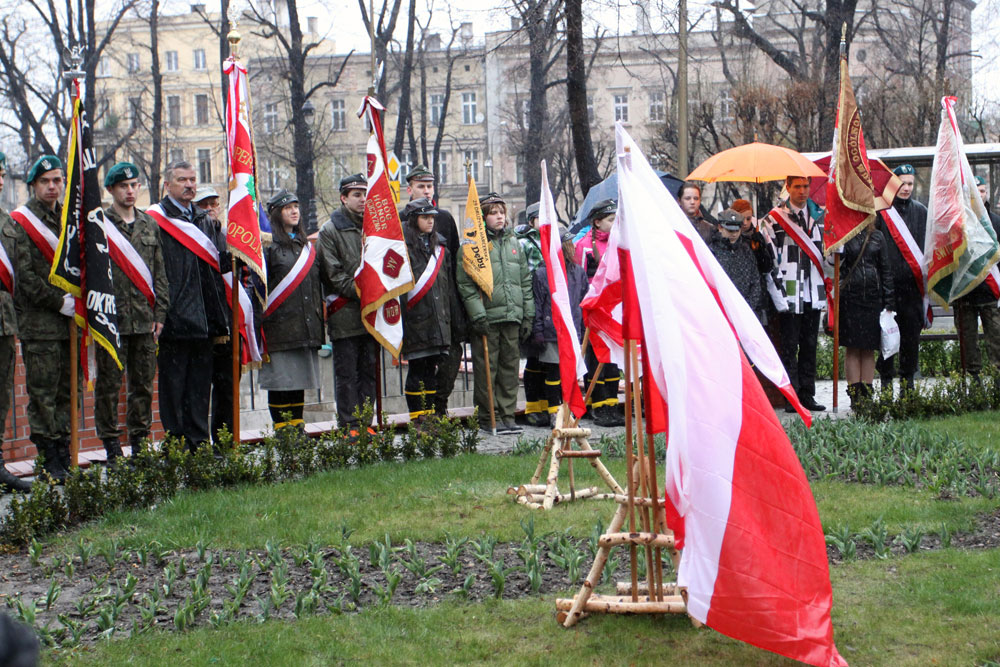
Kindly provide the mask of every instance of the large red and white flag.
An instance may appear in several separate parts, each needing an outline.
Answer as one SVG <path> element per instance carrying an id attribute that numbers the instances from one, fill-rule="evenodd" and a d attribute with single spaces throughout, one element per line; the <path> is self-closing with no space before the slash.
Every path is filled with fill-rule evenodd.
<path id="1" fill-rule="evenodd" d="M 587 371 L 572 313 L 563 251 L 557 216 L 547 177 L 547 166 L 544 159 L 541 164 L 542 180 L 541 184 L 539 218 L 542 254 L 546 265 L 546 272 L 552 307 L 552 319 L 557 335 L 557 342 L 560 358 L 560 377 L 563 402 L 578 419 L 587 411 L 580 387 L 580 381 Z"/>
<path id="2" fill-rule="evenodd" d="M 266 283 L 266 278 L 256 184 L 256 159 L 250 115 L 250 99 L 246 68 L 237 58 L 231 57 L 223 63 L 223 71 L 228 77 L 228 95 L 226 109 L 226 130 L 230 177 L 227 222 L 227 243 L 229 251 L 236 257 L 240 259 Z"/>
<path id="3" fill-rule="evenodd" d="M 414 286 L 414 279 L 407 252 L 401 223 L 386 170 L 386 158 L 380 112 L 385 108 L 374 98 L 366 95 L 358 112 L 359 117 L 365 116 L 372 130 L 367 147 L 367 168 L 368 186 L 363 221 L 361 262 L 355 276 L 355 283 L 360 297 L 362 321 L 369 333 L 394 356 L 398 358 L 403 339 L 402 313 L 398 296 L 407 292 Z"/>
<path id="4" fill-rule="evenodd" d="M 630 301 L 639 305 L 647 377 L 646 388 L 669 412 L 665 489 L 668 521 L 682 548 L 677 582 L 686 589 L 688 614 L 725 635 L 810 664 L 826 666 L 847 665 L 834 646 L 831 617 L 832 595 L 824 535 L 810 487 L 801 466 L 743 351 L 765 360 L 777 356 L 761 329 L 748 321 L 753 314 L 710 254 L 686 232 L 690 224 L 620 123 L 616 126 L 619 184 L 619 215 L 625 296 L 625 321 L 632 317 Z M 760 368 L 767 375 L 774 367 Z"/>
<path id="5" fill-rule="evenodd" d="M 618 225 L 612 226 L 606 250 L 592 279 L 587 293 L 581 304 L 584 325 L 590 331 L 589 338 L 590 344 L 598 361 L 606 364 L 613 363 L 620 368 L 624 366 L 624 342 L 622 316 L 622 284 L 618 253 L 618 247 L 620 235 Z"/>

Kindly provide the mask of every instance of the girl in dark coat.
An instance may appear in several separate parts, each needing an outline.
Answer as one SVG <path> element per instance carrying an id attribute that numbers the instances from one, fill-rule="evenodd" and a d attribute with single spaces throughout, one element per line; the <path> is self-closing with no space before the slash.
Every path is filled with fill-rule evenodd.
<path id="1" fill-rule="evenodd" d="M 549 417 L 546 425 L 554 425 L 555 415 L 562 402 L 560 374 L 560 359 L 557 341 L 557 334 L 552 318 L 552 306 L 546 266 L 543 262 L 533 273 L 533 292 L 535 303 L 535 313 L 532 332 L 532 343 L 541 351 L 539 355 L 540 370 L 544 378 L 544 392 L 542 400 Z M 583 331 L 582 314 L 580 305 L 588 290 L 588 279 L 586 271 L 573 261 L 573 236 L 565 228 L 561 228 L 562 236 L 562 247 L 565 266 L 571 311 L 578 338 L 582 341 Z"/>
<path id="2" fill-rule="evenodd" d="M 875 367 L 875 351 L 881 348 L 880 314 L 883 309 L 892 311 L 894 307 L 892 270 L 890 266 L 886 239 L 872 222 L 864 231 L 858 234 L 844 245 L 841 266 L 846 273 L 841 280 L 839 313 L 840 321 L 840 342 L 845 348 L 845 372 L 848 384 L 848 392 L 852 401 L 871 396 Z"/>
<path id="3" fill-rule="evenodd" d="M 409 362 L 404 390 L 411 421 L 433 413 L 445 414 L 447 406 L 437 399 L 438 385 L 446 381 L 447 368 L 443 368 L 447 360 L 451 342 L 453 313 L 458 305 L 452 285 L 451 257 L 443 237 L 434 230 L 435 218 L 438 212 L 430 200 L 423 198 L 411 201 L 402 211 L 405 219 L 404 232 L 409 258 L 416 283 L 413 289 L 402 298 L 404 336 L 401 356 Z"/>
<path id="4" fill-rule="evenodd" d="M 318 350 L 323 342 L 322 298 L 319 267 L 305 234 L 299 231 L 300 214 L 297 196 L 282 190 L 268 201 L 268 212 L 273 228 L 273 243 L 265 249 L 267 280 L 270 292 L 263 322 L 263 328 L 269 359 L 262 367 L 259 376 L 260 387 L 268 391 L 269 410 L 275 429 L 285 426 L 303 427 L 304 394 L 306 389 L 317 389 L 320 385 Z M 290 287 L 282 290 L 282 280 Z"/>

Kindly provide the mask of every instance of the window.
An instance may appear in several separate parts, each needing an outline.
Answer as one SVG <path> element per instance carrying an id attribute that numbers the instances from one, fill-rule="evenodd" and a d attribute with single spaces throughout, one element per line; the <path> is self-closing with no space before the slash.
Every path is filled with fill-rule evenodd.
<path id="1" fill-rule="evenodd" d="M 269 134 L 273 134 L 277 130 L 278 108 L 277 103 L 267 103 L 265 106 L 265 110 L 263 119 L 264 131 Z"/>
<path id="2" fill-rule="evenodd" d="M 476 93 L 474 92 L 462 93 L 463 124 L 470 125 L 476 123 L 477 111 Z"/>
<path id="3" fill-rule="evenodd" d="M 349 158 L 343 155 L 338 156 L 334 156 L 332 168 L 332 182 L 336 184 L 343 178 L 347 177 L 353 173 L 350 168 L 350 163 Z"/>
<path id="4" fill-rule="evenodd" d="M 140 68 L 140 57 L 138 53 L 128 53 L 127 56 L 127 69 L 128 73 L 135 73 L 139 72 Z"/>
<path id="5" fill-rule="evenodd" d="M 735 107 L 735 101 L 731 94 L 731 90 L 727 87 L 720 89 L 719 96 L 719 111 L 720 119 L 724 121 L 732 121 Z"/>
<path id="6" fill-rule="evenodd" d="M 518 154 L 515 158 L 515 183 L 519 184 L 524 183 L 524 164 L 525 164 L 523 155 Z"/>
<path id="7" fill-rule="evenodd" d="M 441 151 L 438 156 L 438 162 L 434 169 L 435 173 L 436 173 L 438 185 L 447 185 L 449 182 L 449 172 L 450 154 L 449 152 Z"/>
<path id="8" fill-rule="evenodd" d="M 342 99 L 336 99 L 331 101 L 332 119 L 332 131 L 346 131 L 346 118 L 345 101 Z"/>
<path id="9" fill-rule="evenodd" d="M 613 96 L 614 105 L 615 121 L 619 121 L 625 123 L 629 122 L 628 94 L 617 94 Z"/>
<path id="10" fill-rule="evenodd" d="M 280 168 L 277 161 L 272 159 L 266 160 L 265 167 L 266 181 L 267 189 L 271 191 L 277 191 L 281 186 L 281 179 Z"/>
<path id="11" fill-rule="evenodd" d="M 441 125 L 443 118 L 444 94 L 434 94 L 430 96 L 430 125 L 436 127 Z"/>
<path id="12" fill-rule="evenodd" d="M 181 123 L 180 96 L 175 95 L 171 95 L 166 97 L 167 103 L 167 125 L 171 127 L 178 127 Z"/>
<path id="13" fill-rule="evenodd" d="M 467 163 L 471 172 L 471 174 L 474 180 L 479 181 L 479 161 L 478 150 L 473 149 L 463 151 L 463 169 Z"/>
<path id="14" fill-rule="evenodd" d="M 206 184 L 212 182 L 212 172 L 211 149 L 203 148 L 197 149 L 197 156 L 199 183 Z"/>
<path id="15" fill-rule="evenodd" d="M 167 51 L 165 54 L 166 72 L 175 72 L 179 70 L 179 66 L 178 51 Z"/>
<path id="16" fill-rule="evenodd" d="M 594 122 L 594 105 L 593 98 L 590 94 L 587 97 L 587 109 L 588 120 L 591 124 Z"/>
<path id="17" fill-rule="evenodd" d="M 209 99 L 207 94 L 196 94 L 195 99 L 196 125 L 209 125 Z"/>
<path id="18" fill-rule="evenodd" d="M 651 91 L 649 95 L 649 121 L 655 123 L 660 123 L 665 122 L 666 118 L 665 109 L 665 95 L 663 91 Z"/>
<path id="19" fill-rule="evenodd" d="M 179 148 L 174 148 L 169 151 L 170 158 L 169 161 L 170 163 L 179 162 L 184 160 L 184 156 L 183 149 Z"/>
<path id="20" fill-rule="evenodd" d="M 104 56 L 99 59 L 96 74 L 97 77 L 107 77 L 111 76 L 111 66 L 110 59 L 106 56 Z"/>
<path id="21" fill-rule="evenodd" d="M 134 130 L 139 128 L 141 120 L 141 98 L 137 97 L 129 97 L 129 108 L 128 113 L 130 124 L 130 128 Z"/>
<path id="22" fill-rule="evenodd" d="M 204 49 L 195 49 L 193 53 L 194 69 L 199 70 L 206 70 L 206 54 Z"/>
<path id="23" fill-rule="evenodd" d="M 521 102 L 521 113 L 522 127 L 528 128 L 530 124 L 530 99 L 522 99 Z"/>

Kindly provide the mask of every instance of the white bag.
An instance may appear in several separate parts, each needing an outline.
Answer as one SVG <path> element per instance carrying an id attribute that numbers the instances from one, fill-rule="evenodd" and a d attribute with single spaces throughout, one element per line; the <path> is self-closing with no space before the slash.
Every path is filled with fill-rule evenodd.
<path id="1" fill-rule="evenodd" d="M 880 314 L 881 340 L 881 351 L 883 359 L 887 359 L 898 353 L 900 345 L 900 333 L 896 321 L 894 312 L 887 310 L 883 310 Z"/>

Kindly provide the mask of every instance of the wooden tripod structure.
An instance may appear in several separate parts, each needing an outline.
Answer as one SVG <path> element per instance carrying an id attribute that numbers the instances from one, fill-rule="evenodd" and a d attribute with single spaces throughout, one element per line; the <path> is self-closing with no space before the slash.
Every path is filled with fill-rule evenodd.
<path id="1" fill-rule="evenodd" d="M 533 509 L 550 509 L 556 504 L 585 498 L 602 499 L 624 496 L 625 492 L 600 460 L 601 451 L 592 448 L 588 441 L 592 430 L 578 426 L 567 406 L 563 404 L 557 412 L 556 425 L 549 436 L 541 453 L 538 464 L 529 484 L 508 488 L 508 494 L 516 496 L 516 501 Z M 576 491 L 573 467 L 573 461 L 578 458 L 588 460 L 613 493 L 598 493 L 598 487 L 592 486 Z M 561 494 L 556 486 L 562 459 L 567 461 L 569 481 L 569 495 Z M 538 483 L 547 459 L 549 459 L 549 469 L 545 484 Z M 580 449 L 573 449 L 575 443 Z"/>
<path id="2" fill-rule="evenodd" d="M 655 445 L 653 436 L 644 432 L 637 346 L 636 341 L 628 339 L 625 362 L 626 396 L 626 455 L 627 491 L 614 497 L 618 507 L 607 529 L 598 542 L 598 550 L 589 574 L 575 597 L 556 600 L 557 620 L 567 628 L 591 613 L 643 614 L 686 613 L 685 591 L 679 589 L 676 583 L 663 583 L 662 558 L 665 550 L 673 562 L 675 571 L 679 560 L 672 531 L 667 528 L 657 480 Z M 612 548 L 628 545 L 631 581 L 617 583 L 616 595 L 600 595 L 593 592 L 599 581 Z M 639 548 L 645 551 L 646 581 L 641 583 L 638 578 Z M 627 531 L 622 530 L 627 521 Z"/>

